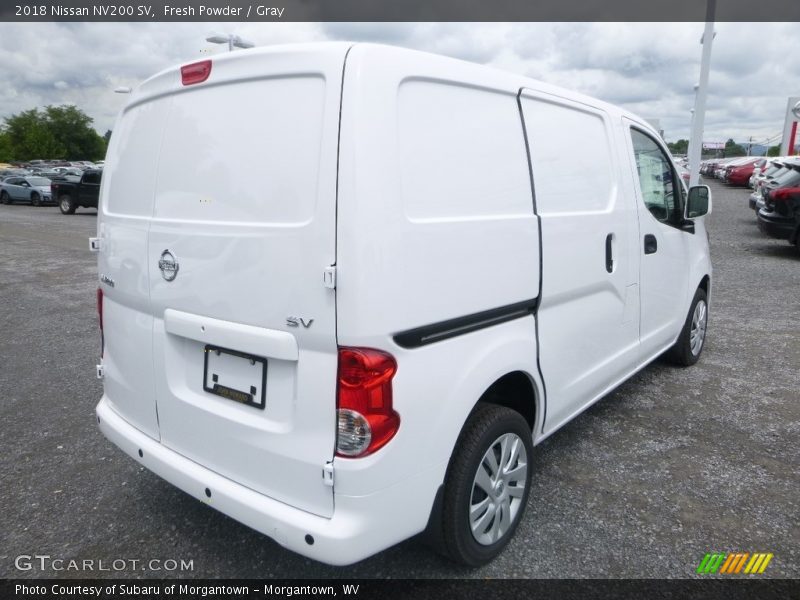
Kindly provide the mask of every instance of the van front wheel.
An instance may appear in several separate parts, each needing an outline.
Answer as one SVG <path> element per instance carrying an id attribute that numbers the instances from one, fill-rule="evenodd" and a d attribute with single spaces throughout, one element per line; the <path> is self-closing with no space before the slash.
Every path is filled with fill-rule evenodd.
<path id="1" fill-rule="evenodd" d="M 680 366 L 691 366 L 698 361 L 704 346 L 708 321 L 708 310 L 707 295 L 703 289 L 699 288 L 695 294 L 684 326 L 674 346 L 667 351 L 666 357 L 672 362 Z"/>
<path id="2" fill-rule="evenodd" d="M 441 513 L 440 550 L 454 561 L 473 567 L 484 565 L 499 555 L 512 538 L 524 513 L 529 494 L 532 466 L 531 460 L 533 449 L 531 432 L 526 420 L 517 412 L 505 407 L 480 403 L 470 417 L 460 435 L 447 472 Z"/>

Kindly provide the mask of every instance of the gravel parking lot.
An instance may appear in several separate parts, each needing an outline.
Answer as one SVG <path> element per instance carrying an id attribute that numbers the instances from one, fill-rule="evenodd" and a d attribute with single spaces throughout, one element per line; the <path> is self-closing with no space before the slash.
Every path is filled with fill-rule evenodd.
<path id="1" fill-rule="evenodd" d="M 94 372 L 100 345 L 95 307 L 96 263 L 87 243 L 97 224 L 94 211 L 81 210 L 68 218 L 55 209 L 0 205 L 0 416 L 0 577 L 111 576 L 427 578 L 626 577 L 691 577 L 706 551 L 774 552 L 766 577 L 800 577 L 800 458 L 797 444 L 800 434 L 800 254 L 786 242 L 768 239 L 759 232 L 744 189 L 730 189 L 712 182 L 714 213 L 709 217 L 714 269 L 709 339 L 699 365 L 682 371 L 658 360 L 536 449 L 534 482 L 528 511 L 515 539 L 502 557 L 476 572 L 456 568 L 415 538 L 349 568 L 333 568 L 302 558 L 195 500 L 146 471 L 105 440 L 96 427 L 93 412 L 102 390 Z M 15 557 L 24 554 L 83 560 L 140 560 L 119 571 L 16 570 Z M 193 570 L 176 573 L 158 569 L 151 559 L 192 561 Z"/>

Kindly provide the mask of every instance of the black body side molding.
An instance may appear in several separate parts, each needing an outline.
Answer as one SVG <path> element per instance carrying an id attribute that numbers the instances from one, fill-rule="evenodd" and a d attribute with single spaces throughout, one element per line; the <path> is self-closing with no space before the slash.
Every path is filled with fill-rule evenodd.
<path id="1" fill-rule="evenodd" d="M 519 318 L 534 314 L 538 306 L 538 297 L 528 300 L 508 305 L 412 329 L 398 333 L 393 336 L 394 341 L 401 347 L 411 349 L 454 337 Z"/>

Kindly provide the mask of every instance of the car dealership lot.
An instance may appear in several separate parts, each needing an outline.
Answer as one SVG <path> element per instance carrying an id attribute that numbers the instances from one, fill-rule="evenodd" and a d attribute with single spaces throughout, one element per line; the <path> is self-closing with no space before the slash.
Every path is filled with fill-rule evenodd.
<path id="1" fill-rule="evenodd" d="M 744 189 L 712 184 L 715 213 L 709 218 L 714 269 L 708 342 L 698 366 L 682 370 L 657 361 L 538 447 L 534 459 L 534 479 L 528 511 L 508 551 L 484 568 L 468 572 L 450 564 L 413 539 L 351 567 L 335 568 L 304 559 L 191 498 L 140 467 L 101 436 L 92 414 L 102 388 L 94 373 L 100 345 L 95 306 L 96 259 L 87 249 L 96 221 L 93 210 L 65 217 L 55 208 L 0 206 L 0 322 L 2 326 L 0 358 L 0 481 L 0 576 L 77 576 L 330 577 L 690 577 L 707 551 L 773 552 L 766 576 L 798 577 L 800 459 L 797 446 L 800 423 L 797 390 L 800 385 L 800 255 L 785 242 L 768 239 L 759 232 Z M 58 559 L 93 560 L 91 571 L 58 572 L 34 562 L 30 571 L 14 568 L 18 555 L 46 555 Z M 191 571 L 166 571 L 169 560 L 193 562 Z M 120 572 L 111 567 L 118 558 L 127 560 Z"/>

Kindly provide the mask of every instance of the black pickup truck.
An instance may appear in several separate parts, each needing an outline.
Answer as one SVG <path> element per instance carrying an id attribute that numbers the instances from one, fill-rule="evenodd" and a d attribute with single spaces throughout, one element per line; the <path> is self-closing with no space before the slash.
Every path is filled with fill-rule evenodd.
<path id="1" fill-rule="evenodd" d="M 75 178 L 53 179 L 51 183 L 52 198 L 57 202 L 62 214 L 73 214 L 78 207 L 97 208 L 98 202 L 102 171 L 98 169 L 91 169 L 83 172 L 79 180 Z"/>

